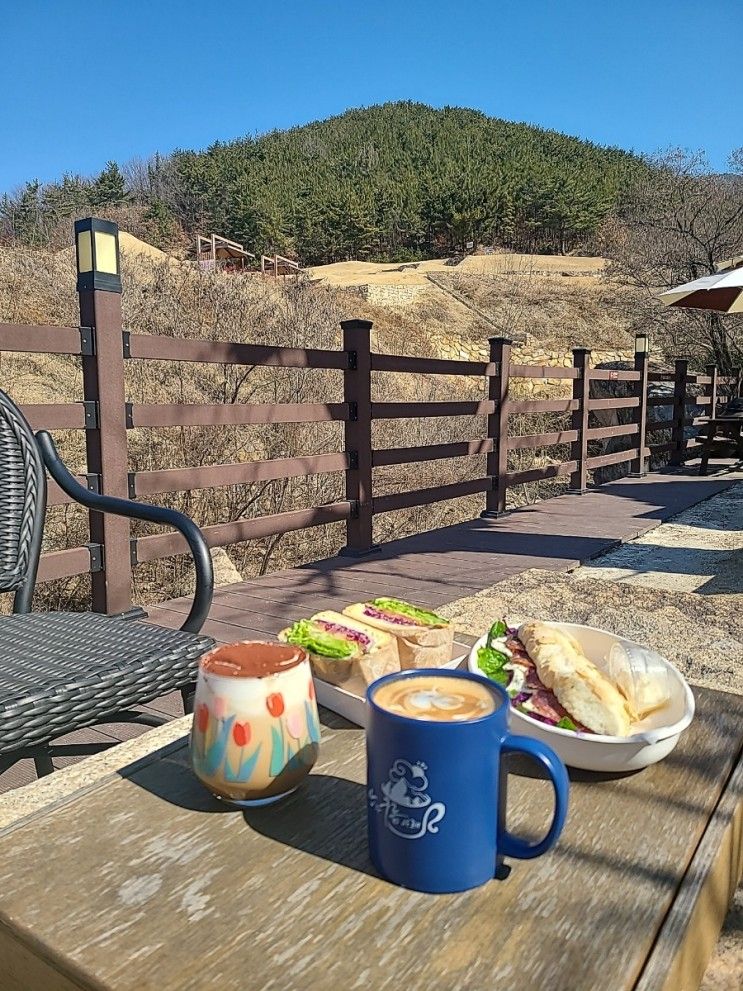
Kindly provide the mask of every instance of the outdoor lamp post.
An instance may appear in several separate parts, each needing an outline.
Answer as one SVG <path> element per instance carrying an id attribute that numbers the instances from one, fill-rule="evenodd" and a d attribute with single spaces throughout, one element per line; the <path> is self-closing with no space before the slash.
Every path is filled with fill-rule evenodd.
<path id="1" fill-rule="evenodd" d="M 122 284 L 120 270 L 119 231 L 116 223 L 89 216 L 74 224 L 80 321 L 81 332 L 88 338 L 82 360 L 83 386 L 86 414 L 86 446 L 87 470 L 90 480 L 102 494 L 125 499 L 129 497 L 127 450 L 127 429 L 123 354 L 125 350 L 122 316 Z M 93 611 L 105 613 L 123 613 L 131 607 L 131 555 L 129 521 L 124 518 L 92 511 L 89 517 L 92 599 Z"/>
<path id="2" fill-rule="evenodd" d="M 74 226 L 75 234 L 77 270 L 77 292 L 96 290 L 122 293 L 118 231 L 118 225 L 112 222 L 92 217 L 76 221 Z"/>
<path id="3" fill-rule="evenodd" d="M 639 379 L 637 383 L 637 392 L 639 403 L 636 412 L 638 456 L 631 464 L 630 476 L 635 477 L 644 477 L 646 473 L 646 458 L 645 454 L 646 444 L 649 356 L 650 343 L 648 333 L 640 332 L 635 335 L 635 354 L 634 365 L 635 371 L 639 372 Z"/>

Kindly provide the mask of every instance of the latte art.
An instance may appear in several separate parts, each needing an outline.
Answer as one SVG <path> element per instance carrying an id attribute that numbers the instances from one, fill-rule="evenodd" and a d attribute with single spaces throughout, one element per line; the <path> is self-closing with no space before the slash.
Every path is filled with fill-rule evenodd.
<path id="1" fill-rule="evenodd" d="M 487 687 L 469 679 L 434 676 L 421 676 L 397 679 L 381 686 L 374 694 L 374 700 L 380 707 L 395 714 L 421 720 L 458 722 L 481 718 L 493 712 L 496 706 L 491 693 Z"/>

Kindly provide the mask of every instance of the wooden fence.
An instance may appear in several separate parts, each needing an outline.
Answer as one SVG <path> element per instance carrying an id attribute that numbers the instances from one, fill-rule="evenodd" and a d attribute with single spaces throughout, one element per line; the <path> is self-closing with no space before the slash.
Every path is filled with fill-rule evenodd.
<path id="1" fill-rule="evenodd" d="M 696 439 L 685 440 L 685 428 L 703 421 L 686 413 L 691 403 L 714 408 L 721 384 L 739 387 L 740 375 L 724 378 L 712 366 L 702 375 L 689 373 L 687 360 L 676 360 L 674 373 L 649 373 L 646 353 L 637 353 L 632 371 L 598 370 L 589 366 L 590 351 L 576 349 L 573 368 L 513 364 L 508 339 L 492 339 L 489 361 L 460 361 L 373 353 L 370 347 L 371 322 L 359 320 L 344 321 L 341 350 L 277 347 L 142 335 L 123 329 L 119 292 L 80 288 L 80 327 L 0 325 L 0 350 L 81 356 L 83 373 L 82 402 L 50 405 L 27 405 L 22 409 L 34 428 L 85 430 L 88 474 L 79 480 L 98 491 L 123 498 L 345 471 L 345 499 L 333 503 L 204 527 L 207 544 L 215 547 L 345 520 L 348 555 L 371 552 L 373 515 L 478 493 L 485 494 L 485 516 L 503 513 L 509 486 L 567 475 L 571 490 L 586 490 L 588 472 L 602 466 L 630 462 L 631 471 L 642 475 L 650 454 L 666 454 L 677 465 L 700 446 Z M 182 361 L 304 369 L 334 369 L 343 371 L 343 396 L 334 402 L 287 404 L 141 404 L 128 402 L 125 393 L 125 363 L 132 359 Z M 129 429 L 179 426 L 319 423 L 338 420 L 344 424 L 344 450 L 309 456 L 240 463 L 129 472 L 126 435 Z M 91 572 L 94 610 L 121 612 L 131 606 L 131 574 L 133 565 L 185 552 L 185 541 L 174 532 L 131 538 L 128 520 L 90 512 L 90 542 L 84 546 L 43 554 L 39 572 L 40 582 Z M 488 398 L 480 401 L 420 402 L 372 402 L 372 372 L 485 377 Z M 450 443 L 405 448 L 373 449 L 373 420 L 486 415 L 486 435 Z M 482 478 L 376 496 L 373 487 L 374 467 L 486 455 L 486 473 Z M 511 400 L 510 382 L 525 379 L 570 379 L 572 398 Z M 522 471 L 508 471 L 508 451 L 543 448 L 570 443 L 570 460 Z M 509 416 L 534 413 L 570 414 L 570 428 L 539 434 L 515 435 L 509 430 Z M 631 395 L 620 398 L 590 398 L 591 381 L 627 382 Z M 633 438 L 632 448 L 589 457 L 588 442 L 615 437 Z M 630 410 L 631 422 L 616 426 L 591 426 L 591 414 L 602 410 Z M 648 396 L 648 382 L 674 382 L 673 400 Z M 673 417 L 649 423 L 646 411 L 650 405 L 672 405 Z M 54 506 L 71 501 L 51 482 L 48 502 Z M 671 442 L 653 443 L 653 432 L 671 430 Z M 689 387 L 700 387 L 700 395 L 689 396 Z"/>

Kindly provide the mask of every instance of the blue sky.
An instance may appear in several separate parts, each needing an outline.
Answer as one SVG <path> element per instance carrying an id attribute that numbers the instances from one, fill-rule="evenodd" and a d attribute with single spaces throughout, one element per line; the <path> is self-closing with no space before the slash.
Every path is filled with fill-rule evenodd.
<path id="1" fill-rule="evenodd" d="M 723 168 L 730 149 L 743 144 L 743 126 L 731 110 L 741 102 L 740 39 L 743 23 L 742 0 L 478 0 L 279 0 L 275 3 L 251 0 L 84 0 L 3 0 L 0 33 L 3 57 L 0 61 L 0 192 L 31 178 L 50 180 L 67 171 L 89 174 L 99 171 L 108 159 L 125 160 L 306 122 L 342 112 L 346 108 L 399 99 L 473 107 L 495 116 L 538 124 L 603 143 L 649 152 L 671 146 L 706 149 L 715 168 Z"/>

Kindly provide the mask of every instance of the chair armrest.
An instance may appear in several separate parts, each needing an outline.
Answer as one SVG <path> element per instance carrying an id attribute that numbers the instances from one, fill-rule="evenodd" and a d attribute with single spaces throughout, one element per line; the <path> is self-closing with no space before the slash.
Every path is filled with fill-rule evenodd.
<path id="1" fill-rule="evenodd" d="M 60 458 L 53 440 L 47 431 L 38 431 L 35 436 L 45 465 L 49 473 L 62 490 L 74 500 L 90 509 L 130 518 L 171 526 L 180 532 L 187 542 L 194 561 L 196 573 L 196 587 L 192 607 L 180 630 L 197 634 L 206 620 L 212 602 L 214 582 L 212 561 L 207 544 L 201 531 L 191 519 L 179 511 L 92 492 L 81 485 L 70 473 Z"/>

